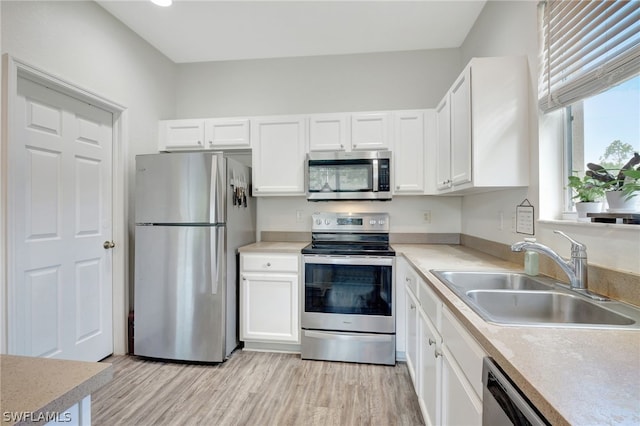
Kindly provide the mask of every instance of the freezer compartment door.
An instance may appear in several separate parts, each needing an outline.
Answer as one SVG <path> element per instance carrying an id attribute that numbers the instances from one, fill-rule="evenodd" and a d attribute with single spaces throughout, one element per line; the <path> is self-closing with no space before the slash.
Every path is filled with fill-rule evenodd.
<path id="1" fill-rule="evenodd" d="M 225 228 L 214 226 L 136 226 L 134 316 L 134 354 L 156 358 L 209 362 L 222 362 L 228 352 L 225 347 L 225 336 L 227 311 L 225 302 L 227 290 L 224 244 L 225 240 Z"/>
<path id="2" fill-rule="evenodd" d="M 136 178 L 135 219 L 136 223 L 224 223 L 226 219 L 224 214 L 226 206 L 225 188 L 226 164 L 222 155 L 196 152 L 192 153 L 149 154 L 136 156 Z"/>

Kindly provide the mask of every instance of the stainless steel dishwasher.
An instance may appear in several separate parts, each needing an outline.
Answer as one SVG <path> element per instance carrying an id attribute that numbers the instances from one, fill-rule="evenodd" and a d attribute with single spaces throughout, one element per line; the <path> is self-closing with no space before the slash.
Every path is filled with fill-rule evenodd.
<path id="1" fill-rule="evenodd" d="M 485 357 L 483 364 L 483 405 L 482 424 L 485 426 L 501 426 L 550 425 L 544 418 L 522 394 L 491 358 Z"/>

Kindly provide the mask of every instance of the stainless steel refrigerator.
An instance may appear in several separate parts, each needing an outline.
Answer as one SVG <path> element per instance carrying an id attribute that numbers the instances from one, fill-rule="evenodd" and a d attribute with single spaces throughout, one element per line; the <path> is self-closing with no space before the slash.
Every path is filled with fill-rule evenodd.
<path id="1" fill-rule="evenodd" d="M 238 345 L 237 282 L 237 248 L 255 241 L 255 208 L 253 199 L 249 193 L 251 170 L 239 162 L 219 154 L 196 152 L 140 155 L 136 157 L 134 310 L 134 355 L 163 359 L 208 362 L 223 362 Z"/>

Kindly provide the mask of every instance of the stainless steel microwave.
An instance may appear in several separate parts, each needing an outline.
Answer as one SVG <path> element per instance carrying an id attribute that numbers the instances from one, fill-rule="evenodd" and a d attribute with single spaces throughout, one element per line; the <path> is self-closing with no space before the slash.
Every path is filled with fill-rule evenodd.
<path id="1" fill-rule="evenodd" d="M 308 154 L 305 168 L 306 174 L 307 200 L 312 201 L 349 200 L 377 200 L 384 201 L 391 200 L 391 151 L 365 151 L 345 152 L 339 151 L 337 152 L 312 152 Z"/>

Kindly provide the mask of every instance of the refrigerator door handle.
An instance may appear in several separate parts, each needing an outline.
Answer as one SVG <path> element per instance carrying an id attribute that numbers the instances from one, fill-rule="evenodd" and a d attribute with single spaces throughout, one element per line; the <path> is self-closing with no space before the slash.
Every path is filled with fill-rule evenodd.
<path id="1" fill-rule="evenodd" d="M 217 183 L 218 171 L 217 169 L 218 165 L 217 156 L 212 154 L 211 159 L 211 166 L 210 187 L 210 191 L 209 198 L 210 202 L 209 209 L 210 219 L 210 223 L 218 223 L 217 216 L 217 200 L 218 192 Z"/>
<path id="2" fill-rule="evenodd" d="M 212 288 L 211 293 L 215 295 L 218 293 L 218 286 L 224 275 L 222 269 L 224 267 L 222 258 L 224 253 L 224 227 L 212 227 L 210 239 L 211 251 L 211 272 Z"/>

